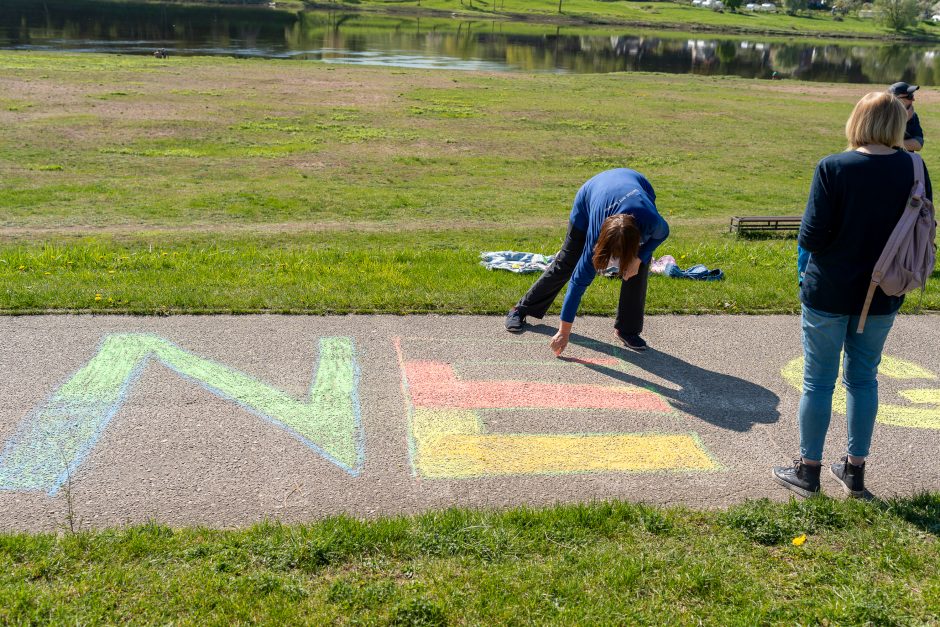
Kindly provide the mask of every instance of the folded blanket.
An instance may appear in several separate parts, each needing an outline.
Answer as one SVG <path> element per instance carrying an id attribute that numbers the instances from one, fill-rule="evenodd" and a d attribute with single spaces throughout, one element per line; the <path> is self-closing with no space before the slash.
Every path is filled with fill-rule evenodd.
<path id="1" fill-rule="evenodd" d="M 511 272 L 524 274 L 542 272 L 553 262 L 555 255 L 544 255 L 532 253 L 509 251 L 500 251 L 496 252 L 481 252 L 481 264 L 489 270 L 507 270 Z"/>

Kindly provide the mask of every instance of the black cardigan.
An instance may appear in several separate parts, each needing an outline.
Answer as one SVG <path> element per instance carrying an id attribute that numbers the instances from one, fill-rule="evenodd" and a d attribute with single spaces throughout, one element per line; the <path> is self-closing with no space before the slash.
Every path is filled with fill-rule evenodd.
<path id="1" fill-rule="evenodd" d="M 834 314 L 859 315 L 863 306 L 873 269 L 893 229 L 902 215 L 913 184 L 913 164 L 910 156 L 903 149 L 887 155 L 867 155 L 853 150 L 824 157 L 817 165 L 799 235 L 799 245 L 812 253 L 802 282 L 801 301 L 811 308 Z M 903 302 L 903 297 L 889 297 L 877 289 L 869 313 L 873 315 L 884 315 L 897 311 Z M 931 182 L 925 166 L 926 196 L 932 200 Z"/>

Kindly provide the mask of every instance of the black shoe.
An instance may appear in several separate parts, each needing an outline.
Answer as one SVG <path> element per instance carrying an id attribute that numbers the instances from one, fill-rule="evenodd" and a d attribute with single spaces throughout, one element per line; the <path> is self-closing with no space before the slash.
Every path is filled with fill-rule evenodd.
<path id="1" fill-rule="evenodd" d="M 852 497 L 859 498 L 866 498 L 868 493 L 864 486 L 864 464 L 859 466 L 853 464 L 849 462 L 847 456 L 842 456 L 840 463 L 833 463 L 830 468 L 830 473 L 841 485 L 846 494 Z"/>
<path id="2" fill-rule="evenodd" d="M 521 332 L 526 324 L 524 315 L 520 314 L 518 307 L 513 307 L 506 316 L 505 323 L 505 327 L 507 331 L 515 333 Z"/>
<path id="3" fill-rule="evenodd" d="M 821 466 L 814 466 L 803 463 L 801 459 L 795 459 L 793 467 L 775 467 L 772 472 L 775 481 L 802 496 L 811 497 L 820 493 L 820 476 Z"/>
<path id="4" fill-rule="evenodd" d="M 636 334 L 621 335 L 620 331 L 616 331 L 616 335 L 626 347 L 636 352 L 642 352 L 647 350 L 648 346 L 647 344 L 640 335 Z"/>

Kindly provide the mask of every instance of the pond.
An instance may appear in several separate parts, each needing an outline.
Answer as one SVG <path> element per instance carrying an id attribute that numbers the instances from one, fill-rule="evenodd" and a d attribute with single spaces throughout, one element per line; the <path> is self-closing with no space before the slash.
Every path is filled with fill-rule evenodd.
<path id="1" fill-rule="evenodd" d="M 639 31 L 616 27 L 592 28 L 559 27 L 500 21 L 447 18 L 402 18 L 338 12 L 289 11 L 266 7 L 124 3 L 95 0 L 0 0 L 0 49 L 149 54 L 163 48 L 171 55 L 217 55 L 313 60 L 318 62 L 468 70 L 585 73 L 640 71 L 726 75 L 753 78 L 798 78 L 802 80 L 886 84 L 901 80 L 924 85 L 940 85 L 940 47 L 872 42 L 824 42 L 813 40 L 717 36 L 672 32 Z"/>

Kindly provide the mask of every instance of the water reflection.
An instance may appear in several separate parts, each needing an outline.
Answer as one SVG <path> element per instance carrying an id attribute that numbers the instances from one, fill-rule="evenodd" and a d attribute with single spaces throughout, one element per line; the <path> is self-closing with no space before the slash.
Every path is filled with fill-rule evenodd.
<path id="1" fill-rule="evenodd" d="M 178 55 L 204 54 L 308 59 L 334 63 L 499 71 L 535 71 L 589 73 L 640 71 L 729 75 L 757 78 L 794 77 L 806 80 L 887 84 L 900 79 L 926 85 L 940 84 L 940 62 L 935 48 L 906 45 L 821 44 L 791 40 L 719 39 L 657 34 L 578 35 L 565 28 L 449 19 L 405 19 L 323 12 L 291 12 L 264 8 L 116 3 L 91 0 L 0 0 L 0 48 L 152 54 L 159 47 Z"/>

